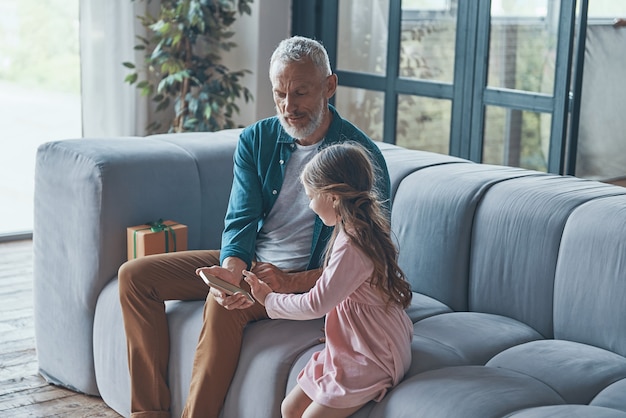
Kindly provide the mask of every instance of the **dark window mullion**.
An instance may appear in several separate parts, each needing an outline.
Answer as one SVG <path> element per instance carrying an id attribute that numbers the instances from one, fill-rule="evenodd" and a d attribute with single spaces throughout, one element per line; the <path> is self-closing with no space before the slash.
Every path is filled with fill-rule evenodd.
<path id="1" fill-rule="evenodd" d="M 319 30 L 320 34 L 320 40 L 324 45 L 327 51 L 333 70 L 337 70 L 337 56 L 339 7 L 339 2 L 336 0 L 322 0 L 319 12 L 320 14 L 320 26 Z"/>
<path id="2" fill-rule="evenodd" d="M 452 99 L 454 89 L 452 84 L 421 80 L 415 80 L 403 78 L 397 78 L 395 86 L 395 90 L 397 94 L 403 94 L 416 95 L 440 99 Z"/>
<path id="3" fill-rule="evenodd" d="M 474 69 L 476 56 L 473 52 L 476 46 L 476 42 L 478 6 L 478 2 L 459 1 L 457 13 L 457 27 L 455 49 L 454 88 L 452 107 L 449 154 L 455 156 L 469 159 L 470 135 L 466 134 L 471 131 L 471 112 L 465 112 L 464 109 L 471 109 L 473 94 Z"/>
<path id="4" fill-rule="evenodd" d="M 360 88 L 364 88 L 366 85 L 368 90 L 385 91 L 388 83 L 386 77 L 379 75 L 363 73 L 341 70 L 337 70 L 336 73 L 340 81 L 340 85 L 347 87 Z"/>
<path id="5" fill-rule="evenodd" d="M 588 14 L 588 0 L 582 0 L 579 21 L 579 31 L 577 36 L 576 59 L 575 70 L 573 84 L 573 106 L 570 121 L 569 143 L 567 147 L 567 155 L 565 159 L 565 174 L 575 176 L 578 144 L 579 121 L 581 105 L 580 101 L 582 94 L 582 87 L 585 51 Z"/>
<path id="6" fill-rule="evenodd" d="M 572 64 L 574 31 L 576 8 L 576 0 L 561 0 L 560 9 L 555 70 L 554 98 L 555 102 L 552 117 L 552 124 L 550 138 L 550 146 L 548 158 L 548 172 L 563 174 L 564 170 L 565 147 L 566 141 L 566 130 L 568 117 L 569 95 L 569 90 L 571 75 L 570 69 Z"/>
<path id="7" fill-rule="evenodd" d="M 385 91 L 384 105 L 383 142 L 396 143 L 397 107 L 397 93 L 395 89 L 396 81 L 398 79 L 401 44 L 401 19 L 402 15 L 401 0 L 390 0 L 389 9 L 388 34 L 387 55 L 386 80 L 387 79 Z"/>
<path id="8" fill-rule="evenodd" d="M 477 39 L 475 52 L 475 56 L 483 58 L 475 61 L 475 71 L 473 79 L 472 97 L 470 109 L 471 109 L 471 119 L 469 151 L 469 156 L 465 157 L 476 162 L 482 162 L 485 106 L 483 96 L 487 83 L 488 60 L 489 56 L 491 4 L 491 0 L 479 0 L 477 16 Z"/>
<path id="9" fill-rule="evenodd" d="M 551 113 L 554 107 L 555 100 L 551 95 L 513 90 L 502 88 L 491 88 L 489 87 L 484 89 L 483 96 L 483 101 L 485 105 L 492 105 L 534 112 L 538 112 Z"/>
<path id="10" fill-rule="evenodd" d="M 319 18 L 320 0 L 312 0 L 310 1 L 292 1 L 291 8 L 292 6 L 292 16 L 291 35 L 297 35 L 304 36 L 316 39 L 318 27 L 317 23 L 323 20 Z"/>

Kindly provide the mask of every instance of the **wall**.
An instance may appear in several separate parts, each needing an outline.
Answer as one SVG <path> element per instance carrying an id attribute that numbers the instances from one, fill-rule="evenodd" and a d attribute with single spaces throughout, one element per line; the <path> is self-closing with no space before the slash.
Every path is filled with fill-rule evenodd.
<path id="1" fill-rule="evenodd" d="M 290 36 L 291 16 L 291 0 L 255 0 L 252 4 L 252 14 L 240 16 L 233 26 L 235 33 L 233 40 L 238 46 L 224 57 L 224 64 L 232 70 L 248 69 L 253 72 L 244 78 L 243 83 L 253 93 L 254 99 L 252 103 L 246 103 L 242 100 L 239 104 L 241 111 L 234 119 L 238 124 L 247 125 L 255 121 L 275 114 L 274 106 L 268 73 L 269 69 L 269 59 L 276 45 L 283 39 Z"/>

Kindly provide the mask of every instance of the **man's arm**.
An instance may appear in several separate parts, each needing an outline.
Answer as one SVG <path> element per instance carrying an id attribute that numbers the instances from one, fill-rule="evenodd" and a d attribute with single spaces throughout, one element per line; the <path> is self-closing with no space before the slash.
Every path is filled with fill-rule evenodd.
<path id="1" fill-rule="evenodd" d="M 233 273 L 234 277 L 233 280 L 227 280 L 236 286 L 240 286 L 242 277 L 242 271 L 247 268 L 247 263 L 243 260 L 239 258 L 235 257 L 227 257 L 222 261 L 221 266 L 226 269 Z"/>
<path id="2" fill-rule="evenodd" d="M 227 258 L 235 258 L 243 261 L 250 266 L 254 252 L 258 223 L 264 211 L 262 189 L 259 179 L 253 147 L 254 138 L 251 128 L 246 128 L 241 134 L 233 157 L 234 163 L 232 187 L 225 219 L 220 251 L 221 265 L 232 271 L 228 263 L 224 264 Z M 239 279 L 243 269 L 239 269 L 237 273 Z"/>

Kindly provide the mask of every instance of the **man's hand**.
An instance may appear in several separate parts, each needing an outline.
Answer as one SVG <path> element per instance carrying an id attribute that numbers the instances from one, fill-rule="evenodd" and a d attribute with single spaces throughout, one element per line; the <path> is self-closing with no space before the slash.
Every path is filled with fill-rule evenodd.
<path id="1" fill-rule="evenodd" d="M 290 278 L 288 273 L 286 273 L 271 263 L 259 262 L 253 265 L 252 272 L 258 279 L 268 285 L 272 291 L 279 293 L 290 293 L 290 286 L 292 281 Z"/>
<path id="2" fill-rule="evenodd" d="M 232 295 L 228 295 L 218 289 L 211 287 L 210 293 L 219 305 L 223 306 L 226 310 L 245 309 L 253 305 L 254 302 L 252 302 L 242 294 L 238 293 Z M 219 266 L 213 266 L 211 267 L 203 267 L 196 270 L 197 275 L 201 269 L 202 270 L 209 274 L 219 278 L 237 286 L 239 286 L 241 281 L 241 275 L 238 275 L 223 267 Z"/>
<path id="3" fill-rule="evenodd" d="M 253 266 L 252 271 L 261 281 L 266 283 L 275 293 L 301 293 L 309 291 L 315 284 L 321 273 L 321 269 L 292 273 L 286 273 L 271 263 L 259 262 Z"/>

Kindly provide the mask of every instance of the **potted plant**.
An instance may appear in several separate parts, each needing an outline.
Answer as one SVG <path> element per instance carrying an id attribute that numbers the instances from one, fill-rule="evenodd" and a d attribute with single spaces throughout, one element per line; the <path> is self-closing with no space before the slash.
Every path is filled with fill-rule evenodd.
<path id="1" fill-rule="evenodd" d="M 134 63 L 124 62 L 124 66 L 134 71 L 124 79 L 130 84 L 135 84 L 144 96 L 149 96 L 157 104 L 156 111 L 164 111 L 173 105 L 174 117 L 169 126 L 169 132 L 210 131 L 236 127 L 232 117 L 240 109 L 235 102 L 242 97 L 247 102 L 252 100 L 252 93 L 239 81 L 249 70 L 231 71 L 221 63 L 222 53 L 237 46 L 231 39 L 234 34 L 229 28 L 235 22 L 237 15 L 251 14 L 250 4 L 254 0 L 162 0 L 158 15 L 153 16 L 149 13 L 138 17 L 148 33 L 146 38 L 138 36 L 140 42 L 134 49 L 146 51 L 144 65 L 147 72 L 146 80 L 139 80 L 139 71 Z M 162 129 L 160 122 L 151 122 L 146 129 L 152 134 Z"/>

